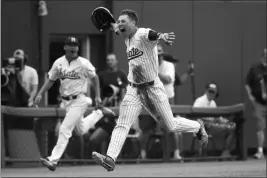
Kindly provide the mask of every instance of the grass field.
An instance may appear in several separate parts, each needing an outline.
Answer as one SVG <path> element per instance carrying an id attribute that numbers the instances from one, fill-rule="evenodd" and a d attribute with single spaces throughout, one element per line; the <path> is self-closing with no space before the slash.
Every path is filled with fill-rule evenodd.
<path id="1" fill-rule="evenodd" d="M 33 168 L 6 168 L 1 170 L 1 177 L 266 177 L 266 159 L 262 160 L 234 161 L 212 162 L 199 162 L 177 163 L 165 163 L 143 164 L 135 164 L 117 165 L 115 170 L 112 172 L 108 172 L 103 168 L 99 166 L 95 165 L 81 166 L 68 166 L 58 167 L 55 172 L 50 172 L 47 168 L 43 167 Z"/>

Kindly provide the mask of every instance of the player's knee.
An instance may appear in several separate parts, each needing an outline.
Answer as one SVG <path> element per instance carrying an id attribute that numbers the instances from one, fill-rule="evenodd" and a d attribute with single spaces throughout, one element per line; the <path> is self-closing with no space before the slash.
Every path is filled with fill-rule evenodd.
<path id="1" fill-rule="evenodd" d="M 170 124 L 165 126 L 165 130 L 170 133 L 172 132 L 172 133 L 177 131 L 176 127 Z"/>
<path id="2" fill-rule="evenodd" d="M 130 130 L 130 126 L 127 125 L 122 123 L 117 123 L 114 129 L 122 129 L 128 131 Z"/>
<path id="3" fill-rule="evenodd" d="M 60 127 L 59 131 L 59 135 L 62 135 L 66 137 L 66 138 L 70 138 L 72 135 L 72 130 L 62 124 Z"/>
<path id="4" fill-rule="evenodd" d="M 80 130 L 76 130 L 76 132 L 75 132 L 77 136 L 83 136 L 86 132 L 86 130 L 84 130 L 78 129 Z"/>
<path id="5" fill-rule="evenodd" d="M 85 128 L 87 127 L 75 127 L 76 129 L 75 130 L 75 134 L 76 132 L 77 136 L 82 136 L 88 132 L 89 131 Z"/>

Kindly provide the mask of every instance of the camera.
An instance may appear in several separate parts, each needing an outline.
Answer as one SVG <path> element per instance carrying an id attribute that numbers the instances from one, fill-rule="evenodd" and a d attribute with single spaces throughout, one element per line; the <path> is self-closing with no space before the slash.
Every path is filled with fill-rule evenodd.
<path id="1" fill-rule="evenodd" d="M 9 81 L 9 75 L 11 74 L 15 74 L 20 71 L 22 70 L 24 61 L 23 61 L 24 59 L 12 57 L 8 58 L 3 59 L 2 63 L 1 76 L 1 87 L 4 87 L 8 85 Z"/>

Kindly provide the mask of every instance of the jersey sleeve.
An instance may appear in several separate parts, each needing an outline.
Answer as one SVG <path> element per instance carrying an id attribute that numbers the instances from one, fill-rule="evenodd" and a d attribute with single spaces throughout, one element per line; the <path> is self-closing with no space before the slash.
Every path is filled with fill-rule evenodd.
<path id="1" fill-rule="evenodd" d="M 54 62 L 53 66 L 52 67 L 48 73 L 48 76 L 49 80 L 56 81 L 59 77 L 59 72 L 57 62 Z"/>
<path id="2" fill-rule="evenodd" d="M 84 62 L 84 66 L 86 75 L 90 78 L 94 78 L 96 75 L 95 67 L 93 66 L 89 60 L 85 59 Z"/>
<path id="3" fill-rule="evenodd" d="M 148 37 L 149 33 L 150 30 L 154 31 L 152 29 L 148 28 L 140 28 L 139 31 L 139 35 L 140 39 L 141 39 L 145 42 L 153 47 L 155 47 L 157 45 L 158 41 L 159 40 L 151 41 L 150 41 Z"/>

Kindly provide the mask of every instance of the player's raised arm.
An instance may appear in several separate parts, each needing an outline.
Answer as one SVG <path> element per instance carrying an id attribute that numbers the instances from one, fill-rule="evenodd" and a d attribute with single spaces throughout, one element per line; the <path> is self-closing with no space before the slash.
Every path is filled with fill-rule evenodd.
<path id="1" fill-rule="evenodd" d="M 150 30 L 148 35 L 148 39 L 151 41 L 160 40 L 164 41 L 168 46 L 171 46 L 173 43 L 175 39 L 175 35 L 174 32 L 164 33 L 157 32 L 152 30 Z"/>
<path id="2" fill-rule="evenodd" d="M 111 30 L 113 31 L 118 35 L 122 34 L 121 33 L 119 29 L 119 25 L 116 23 L 111 23 Z"/>

